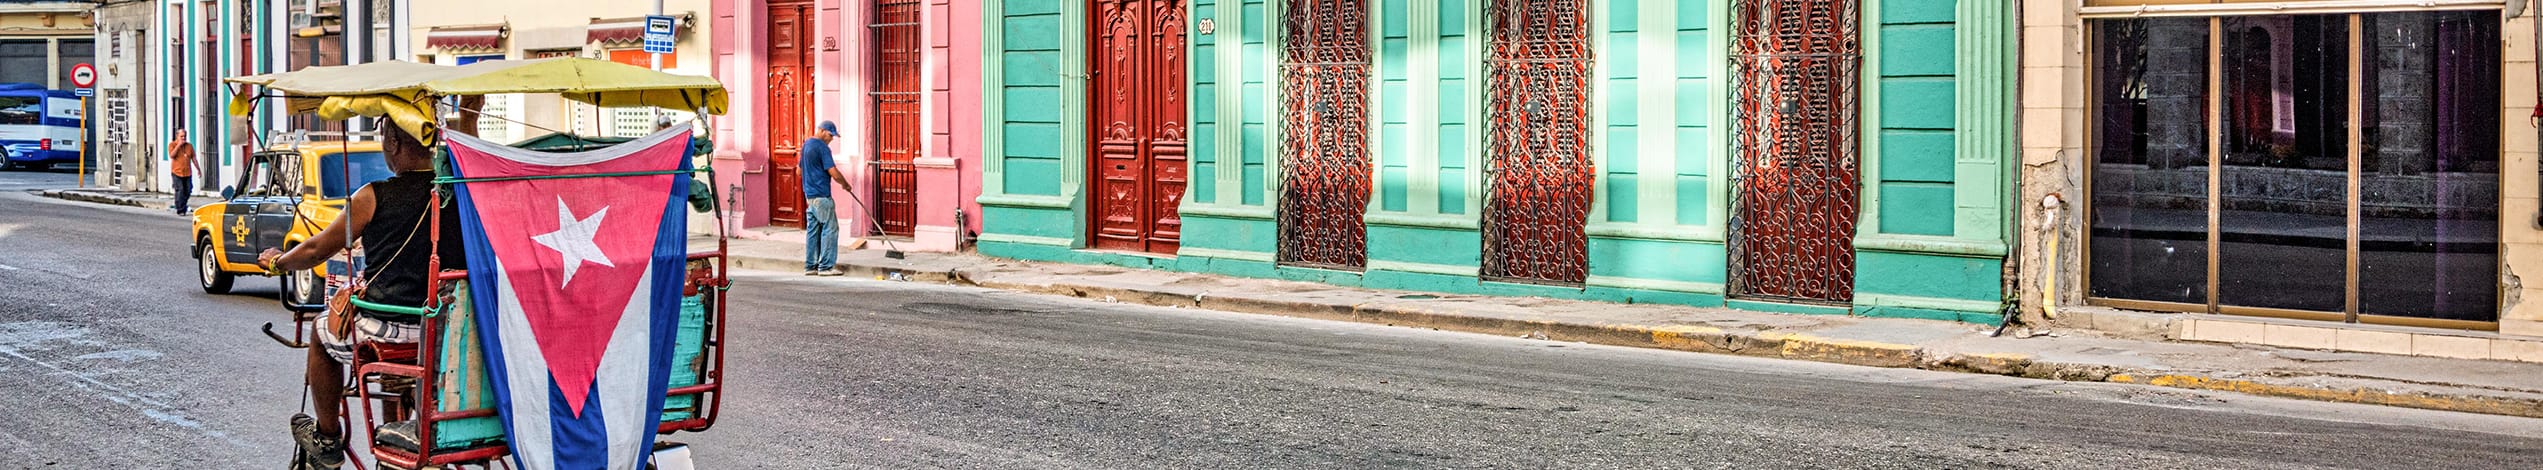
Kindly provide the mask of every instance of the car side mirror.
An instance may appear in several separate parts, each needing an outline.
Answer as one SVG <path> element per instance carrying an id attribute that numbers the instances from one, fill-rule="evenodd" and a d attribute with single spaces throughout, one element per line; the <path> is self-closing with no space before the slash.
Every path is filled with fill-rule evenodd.
<path id="1" fill-rule="evenodd" d="M 222 199 L 233 199 L 237 197 L 238 191 L 236 187 L 224 187 L 221 192 Z"/>

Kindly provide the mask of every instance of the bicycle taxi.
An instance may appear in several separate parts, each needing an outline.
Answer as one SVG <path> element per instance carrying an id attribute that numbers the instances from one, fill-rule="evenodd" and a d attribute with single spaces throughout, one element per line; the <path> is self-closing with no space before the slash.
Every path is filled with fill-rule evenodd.
<path id="1" fill-rule="evenodd" d="M 723 218 L 711 170 L 693 163 L 705 139 L 691 137 L 695 120 L 622 143 L 513 148 L 442 128 L 467 122 L 477 97 L 499 94 L 554 94 L 589 107 L 647 107 L 721 115 L 727 102 L 724 87 L 712 78 L 678 75 L 581 57 L 448 65 L 387 62 L 228 78 L 237 90 L 229 112 L 250 115 L 264 99 L 281 99 L 289 112 L 333 120 L 376 118 L 402 129 L 433 151 L 433 189 L 426 215 L 452 204 L 460 213 L 468 271 L 442 269 L 454 264 L 433 255 L 424 305 L 380 305 L 342 294 L 329 310 L 352 308 L 420 317 L 421 339 L 413 344 L 357 341 L 346 379 L 346 401 L 312 405 L 340 407 L 350 468 L 688 468 L 687 447 L 657 437 L 705 430 L 715 424 L 721 402 L 727 260 Z M 320 316 L 300 304 L 288 339 L 268 324 L 265 334 L 292 348 L 314 347 Z M 700 212 L 717 221 L 710 237 L 690 236 L 687 221 Z M 330 280 L 333 286 L 360 285 L 357 271 Z M 441 217 L 432 217 L 431 245 L 441 246 Z"/>

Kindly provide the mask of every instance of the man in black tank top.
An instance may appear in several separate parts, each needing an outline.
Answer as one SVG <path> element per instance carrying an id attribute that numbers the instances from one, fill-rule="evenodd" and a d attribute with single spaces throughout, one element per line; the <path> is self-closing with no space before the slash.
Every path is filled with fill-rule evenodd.
<path id="1" fill-rule="evenodd" d="M 259 256 L 260 265 L 291 272 L 313 268 L 347 248 L 349 239 L 359 241 L 364 253 L 362 301 L 389 305 L 419 307 L 425 303 L 432 256 L 437 253 L 443 270 L 465 269 L 457 210 L 449 205 L 441 207 L 439 249 L 432 246 L 434 221 L 426 216 L 433 198 L 431 151 L 396 125 L 383 123 L 385 162 L 398 174 L 366 185 L 351 197 L 340 216 L 319 233 L 287 253 L 269 249 Z M 320 468 L 339 468 L 343 459 L 344 432 L 336 404 L 342 401 L 342 370 L 357 342 L 413 343 L 421 339 L 420 317 L 363 310 L 354 316 L 351 337 L 339 337 L 325 327 L 334 318 L 321 318 L 317 344 L 310 348 L 305 379 L 315 400 L 317 417 L 297 414 L 291 423 L 305 459 Z"/>

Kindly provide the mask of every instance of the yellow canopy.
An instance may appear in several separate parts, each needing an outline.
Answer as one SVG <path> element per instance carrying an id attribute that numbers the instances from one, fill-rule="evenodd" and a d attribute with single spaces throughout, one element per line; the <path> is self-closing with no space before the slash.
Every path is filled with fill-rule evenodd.
<path id="1" fill-rule="evenodd" d="M 315 113 L 326 120 L 386 116 L 427 144 L 437 141 L 432 103 L 436 97 L 514 93 L 553 93 L 578 102 L 611 107 L 642 106 L 696 111 L 719 115 L 725 112 L 729 98 L 720 82 L 710 77 L 678 75 L 597 59 L 570 57 L 529 60 L 495 60 L 454 67 L 399 61 L 376 62 L 356 65 L 312 67 L 297 71 L 228 78 L 226 82 L 260 86 L 297 98 L 321 98 L 317 100 L 290 100 L 293 113 Z M 250 114 L 256 93 L 239 93 L 233 96 L 228 112 L 238 115 Z"/>

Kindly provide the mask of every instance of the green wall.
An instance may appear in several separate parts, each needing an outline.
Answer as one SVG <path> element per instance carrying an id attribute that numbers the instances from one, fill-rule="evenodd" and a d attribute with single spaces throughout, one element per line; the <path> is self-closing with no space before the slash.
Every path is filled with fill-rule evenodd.
<path id="1" fill-rule="evenodd" d="M 1182 210 L 1185 245 L 1174 257 L 1085 251 L 1083 194 L 1085 6 L 1070 0 L 989 1 L 988 123 L 983 253 L 994 256 L 1312 281 L 1380 288 L 1695 305 L 1991 322 L 2001 291 L 2010 149 L 2011 5 L 1923 0 L 1866 0 L 1862 151 L 1864 207 L 1858 237 L 1857 299 L 1850 310 L 1724 301 L 1729 177 L 1726 86 L 1729 0 L 1621 0 L 1596 2 L 1593 148 L 1597 179 L 1589 227 L 1589 281 L 1567 288 L 1481 281 L 1479 272 L 1486 96 L 1481 86 L 1488 27 L 1483 0 L 1373 0 L 1373 192 L 1368 214 L 1369 264 L 1363 273 L 1274 266 L 1281 121 L 1276 86 L 1281 0 L 1192 0 L 1192 177 Z"/>

